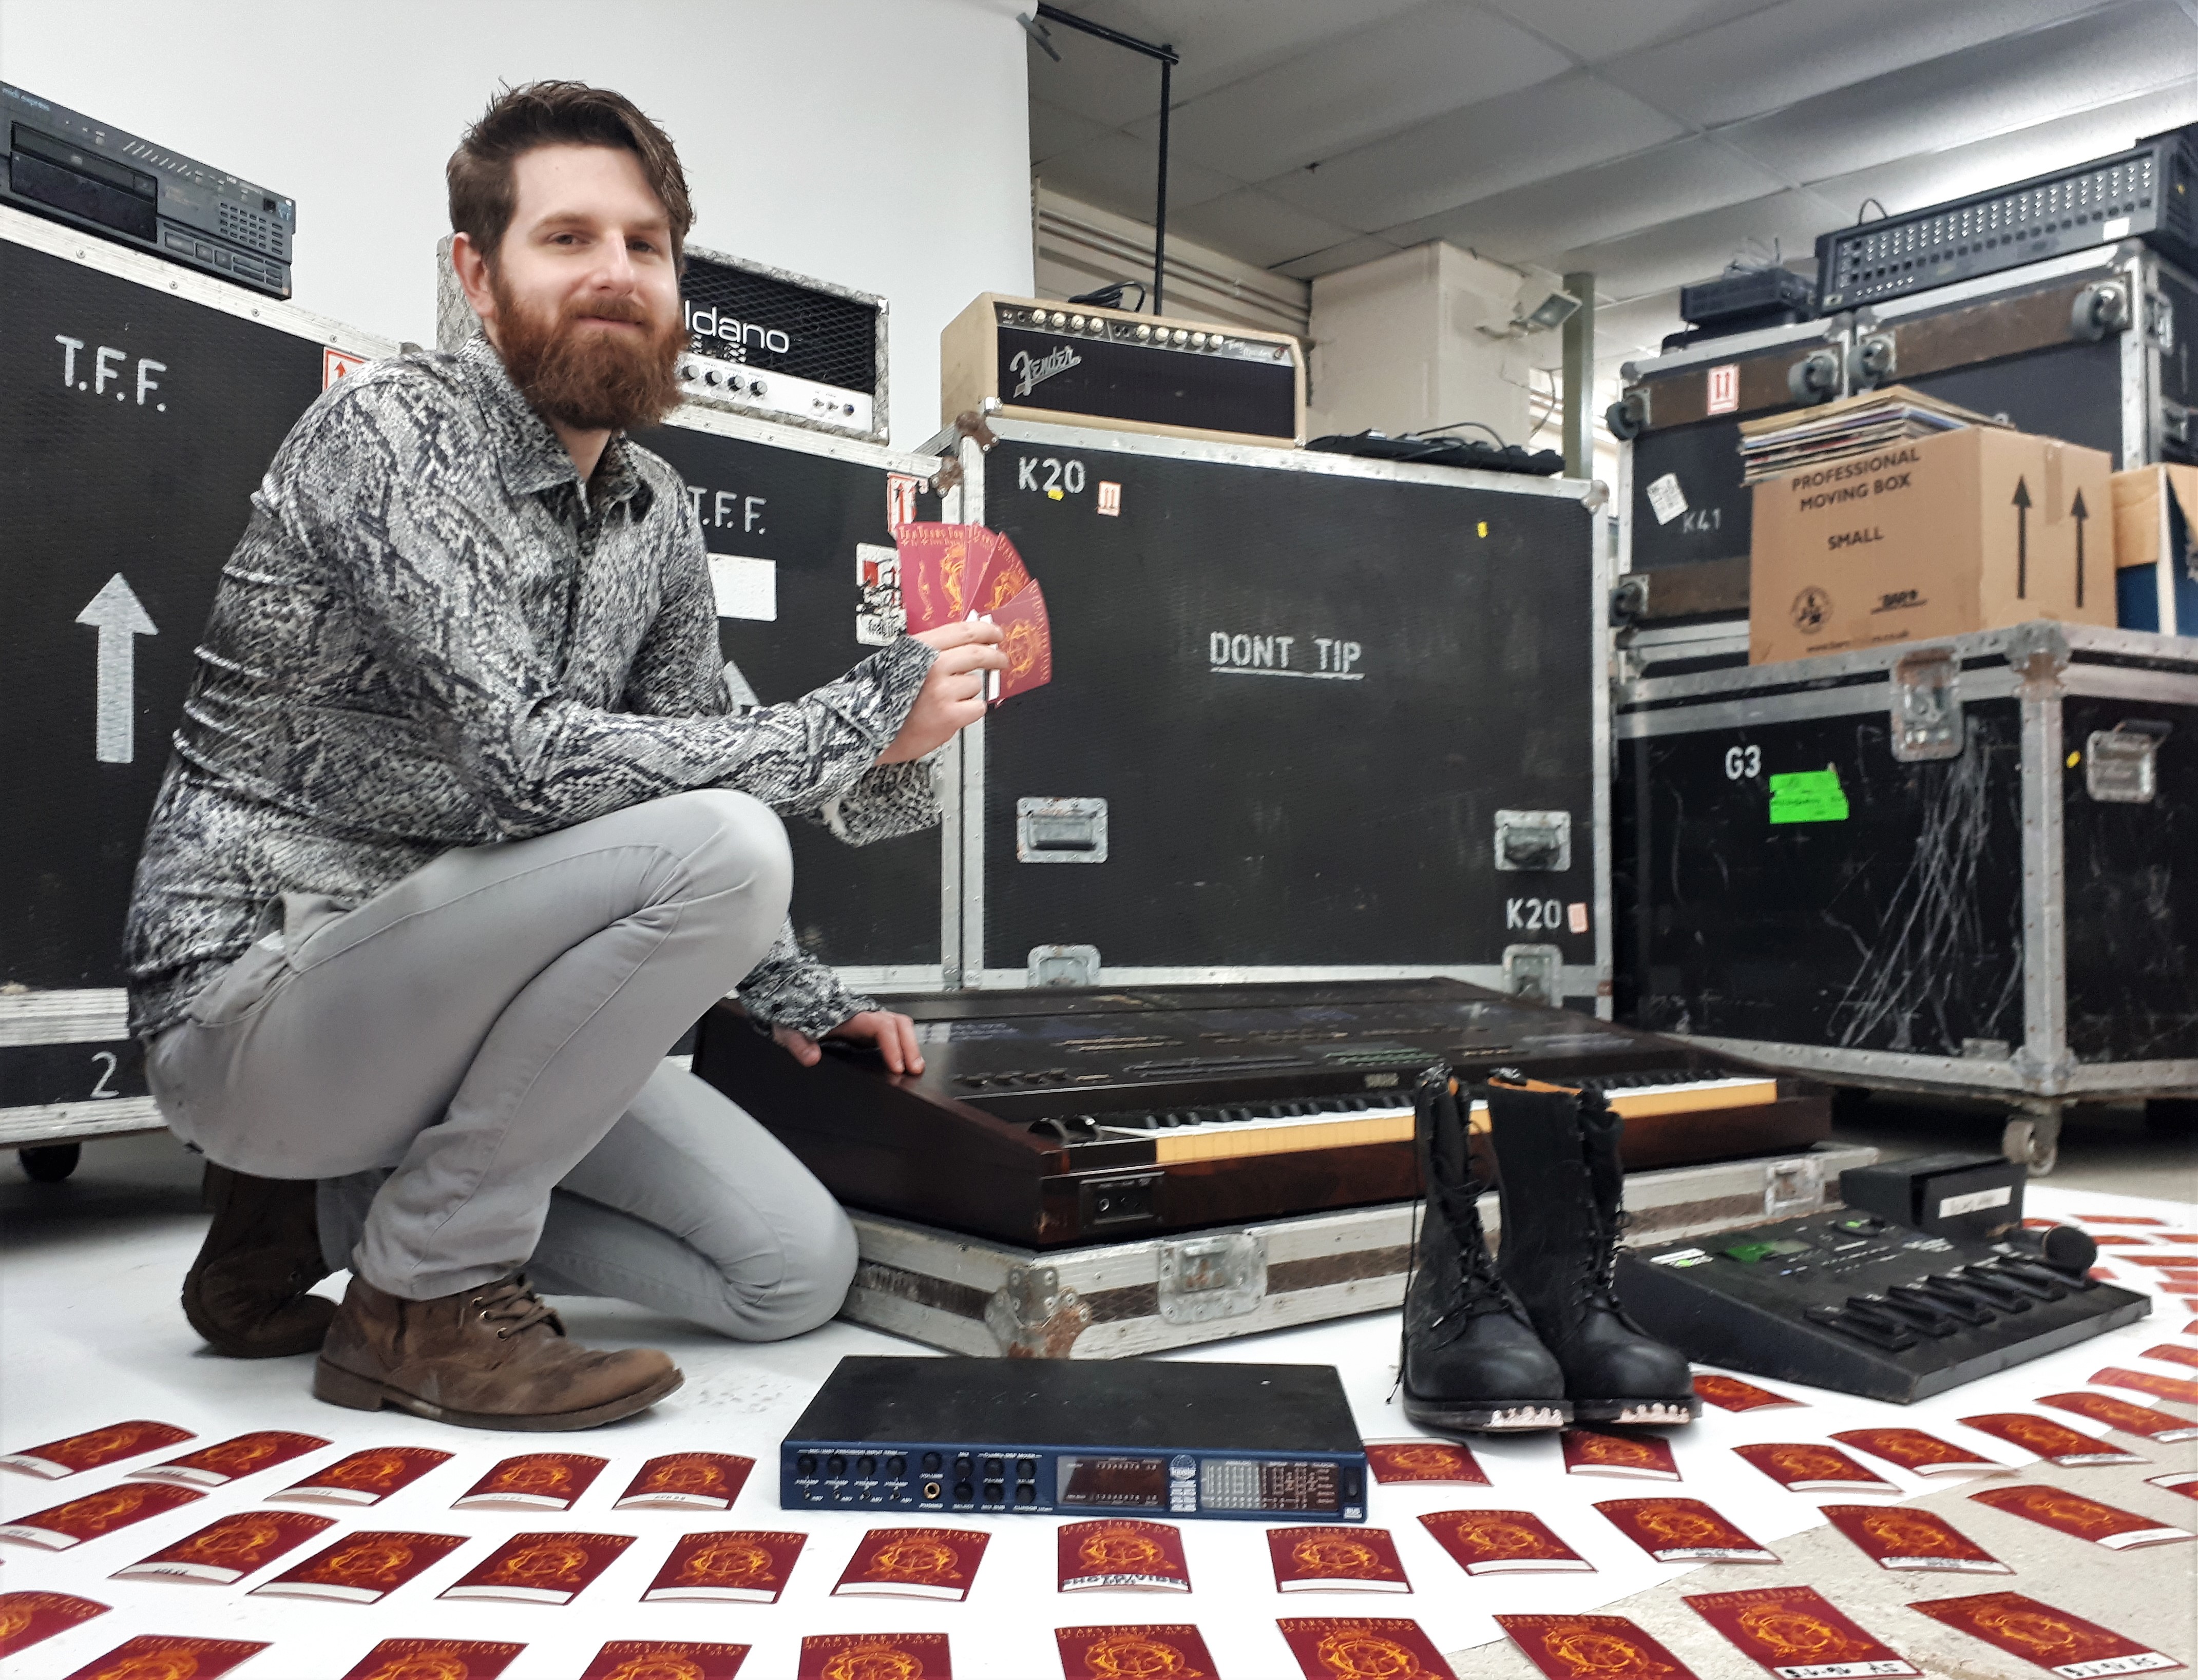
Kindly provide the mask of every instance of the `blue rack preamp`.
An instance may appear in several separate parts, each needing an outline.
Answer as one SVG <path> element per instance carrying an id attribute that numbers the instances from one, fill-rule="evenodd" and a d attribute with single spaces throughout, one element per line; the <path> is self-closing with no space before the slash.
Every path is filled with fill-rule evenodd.
<path id="1" fill-rule="evenodd" d="M 1137 1514 L 1310 1521 L 1364 1521 L 1368 1463 L 1349 1405 L 1333 1367 L 1192 1362 L 1104 1362 L 863 1357 L 843 1358 L 782 1445 L 781 1498 L 782 1508 L 1064 1515 Z"/>

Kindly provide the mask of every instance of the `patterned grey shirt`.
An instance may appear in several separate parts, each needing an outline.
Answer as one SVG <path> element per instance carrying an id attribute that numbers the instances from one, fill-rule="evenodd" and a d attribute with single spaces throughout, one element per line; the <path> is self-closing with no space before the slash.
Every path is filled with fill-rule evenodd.
<path id="1" fill-rule="evenodd" d="M 905 720 L 934 654 L 905 637 L 802 699 L 735 713 L 720 657 L 702 536 L 677 474 L 661 459 L 619 437 L 585 485 L 553 431 L 515 389 L 492 347 L 478 337 L 454 353 L 414 352 L 338 381 L 300 419 L 275 456 L 220 585 L 138 869 L 125 937 L 133 1031 L 149 1038 L 179 1017 L 192 997 L 269 926 L 287 892 L 359 903 L 451 848 L 546 834 L 640 802 L 704 786 L 735 787 L 857 844 L 930 825 L 939 813 L 927 763 L 875 764 Z M 873 1006 L 799 949 L 788 928 L 739 990 L 754 1014 L 816 1035 Z"/>

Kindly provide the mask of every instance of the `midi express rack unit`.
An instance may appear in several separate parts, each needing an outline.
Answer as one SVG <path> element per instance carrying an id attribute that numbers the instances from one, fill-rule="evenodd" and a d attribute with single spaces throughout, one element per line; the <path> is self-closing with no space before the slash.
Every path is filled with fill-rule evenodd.
<path id="1" fill-rule="evenodd" d="M 1367 1461 L 1339 1380 L 1331 1366 L 859 1357 L 842 1360 L 782 1445 L 781 1502 L 783 1508 L 1101 1516 L 1142 1514 L 1299 1521 L 1364 1521 Z"/>

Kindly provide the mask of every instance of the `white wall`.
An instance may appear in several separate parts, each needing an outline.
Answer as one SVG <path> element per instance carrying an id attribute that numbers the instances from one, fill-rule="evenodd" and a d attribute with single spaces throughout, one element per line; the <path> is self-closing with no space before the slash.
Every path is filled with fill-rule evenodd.
<path id="1" fill-rule="evenodd" d="M 0 0 L 0 78 L 298 200 L 294 299 L 304 307 L 397 339 L 434 342 L 434 244 L 448 230 L 442 168 L 459 135 L 501 82 L 563 76 L 619 89 L 665 126 L 678 145 L 697 208 L 695 241 L 885 295 L 891 309 L 892 427 L 896 444 L 916 445 L 937 428 L 939 329 L 980 290 L 1028 294 L 1032 269 L 1025 46 L 1014 0 L 393 0 L 364 6 L 304 0 Z"/>

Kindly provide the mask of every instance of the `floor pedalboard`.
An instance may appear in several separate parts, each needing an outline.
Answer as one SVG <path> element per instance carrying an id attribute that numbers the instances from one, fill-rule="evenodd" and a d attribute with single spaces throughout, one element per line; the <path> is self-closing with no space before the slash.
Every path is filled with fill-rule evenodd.
<path id="1" fill-rule="evenodd" d="M 1305 1521 L 1364 1521 L 1368 1462 L 1337 1374 L 1331 1366 L 940 1357 L 852 1357 L 842 1359 L 782 1445 L 781 1497 L 782 1508 L 1090 1516 L 1140 1514 Z"/>
<path id="2" fill-rule="evenodd" d="M 1916 1231 L 1850 1208 L 1620 1253 L 1617 1282 L 1627 1311 L 1650 1333 L 1700 1362 L 1899 1403 L 1912 1402 L 2102 1334 L 2148 1314 L 2149 1299 L 1986 1243 Z"/>

